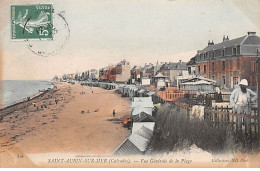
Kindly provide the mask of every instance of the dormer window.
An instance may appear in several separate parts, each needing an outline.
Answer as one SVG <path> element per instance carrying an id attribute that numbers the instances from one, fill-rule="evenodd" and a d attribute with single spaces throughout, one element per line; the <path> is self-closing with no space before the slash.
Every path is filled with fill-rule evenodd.
<path id="1" fill-rule="evenodd" d="M 237 48 L 235 48 L 237 47 L 233 48 L 233 55 L 237 55 Z"/>
<path id="2" fill-rule="evenodd" d="M 215 56 L 214 50 L 212 53 L 212 58 L 216 57 Z"/>
<path id="3" fill-rule="evenodd" d="M 225 55 L 225 50 L 223 48 L 222 53 L 223 58 Z"/>

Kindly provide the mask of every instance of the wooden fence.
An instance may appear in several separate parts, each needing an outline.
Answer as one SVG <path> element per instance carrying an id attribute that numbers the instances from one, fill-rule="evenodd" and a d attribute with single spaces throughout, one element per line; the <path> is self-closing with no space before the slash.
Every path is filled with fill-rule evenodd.
<path id="1" fill-rule="evenodd" d="M 240 114 L 232 113 L 232 109 L 227 107 L 205 107 L 204 110 L 204 116 L 203 118 L 205 122 L 209 122 L 214 127 L 221 127 L 230 125 L 233 132 L 239 139 L 246 139 L 247 143 L 258 142 L 258 144 L 260 139 L 259 136 L 259 120 L 258 109 L 256 109 L 252 110 L 251 114 L 247 115 L 248 114 Z M 177 102 L 173 104 L 178 107 L 182 112 L 186 113 L 189 118 L 192 118 L 191 113 L 192 107 L 186 104 L 178 103 Z"/>
<path id="2" fill-rule="evenodd" d="M 204 111 L 204 120 L 206 121 L 210 121 L 213 125 L 219 127 L 217 126 L 231 125 L 231 127 L 235 134 L 248 138 L 250 140 L 255 140 L 259 139 L 259 138 L 258 131 L 259 133 L 258 126 L 259 122 L 257 110 L 252 110 L 251 114 L 242 114 L 232 113 L 232 109 L 227 107 L 225 108 L 219 108 L 215 107 L 215 108 L 206 107 Z"/>

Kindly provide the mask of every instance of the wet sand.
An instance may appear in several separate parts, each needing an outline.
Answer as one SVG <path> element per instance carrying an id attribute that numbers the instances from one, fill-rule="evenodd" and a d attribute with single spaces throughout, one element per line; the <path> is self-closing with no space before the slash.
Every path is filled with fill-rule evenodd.
<path id="1" fill-rule="evenodd" d="M 96 154 L 105 155 L 112 154 L 116 149 L 126 138 L 129 134 L 129 130 L 123 128 L 118 119 L 129 116 L 130 111 L 130 101 L 126 98 L 122 98 L 112 90 L 105 90 L 101 88 L 93 87 L 87 87 L 77 84 L 73 85 L 66 83 L 57 83 L 58 91 L 50 91 L 39 97 L 34 99 L 27 103 L 20 104 L 16 111 L 10 110 L 13 111 L 2 119 L 0 130 L 0 165 L 4 168 L 4 163 L 8 158 L 7 156 L 14 158 L 19 158 L 19 154 L 24 154 L 43 153 L 48 153 L 52 152 L 65 153 Z M 114 108 L 116 111 L 116 116 L 112 118 L 112 112 Z M 57 98 L 58 104 L 54 103 Z M 6 112 L 3 109 L 2 113 Z"/>

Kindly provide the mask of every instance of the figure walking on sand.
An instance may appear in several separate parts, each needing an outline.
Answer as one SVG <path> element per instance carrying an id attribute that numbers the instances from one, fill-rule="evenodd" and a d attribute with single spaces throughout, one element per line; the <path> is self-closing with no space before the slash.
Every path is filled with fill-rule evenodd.
<path id="1" fill-rule="evenodd" d="M 113 111 L 113 117 L 115 117 L 116 113 L 115 112 L 115 108 Z"/>

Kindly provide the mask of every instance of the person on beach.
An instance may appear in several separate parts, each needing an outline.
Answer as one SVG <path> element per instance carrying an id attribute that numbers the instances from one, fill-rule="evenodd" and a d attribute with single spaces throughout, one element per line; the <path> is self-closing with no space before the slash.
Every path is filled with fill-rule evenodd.
<path id="1" fill-rule="evenodd" d="M 115 117 L 116 113 L 115 112 L 115 108 L 113 111 L 113 117 Z"/>
<path id="2" fill-rule="evenodd" d="M 55 102 L 57 106 L 58 100 L 59 99 L 55 99 Z"/>

